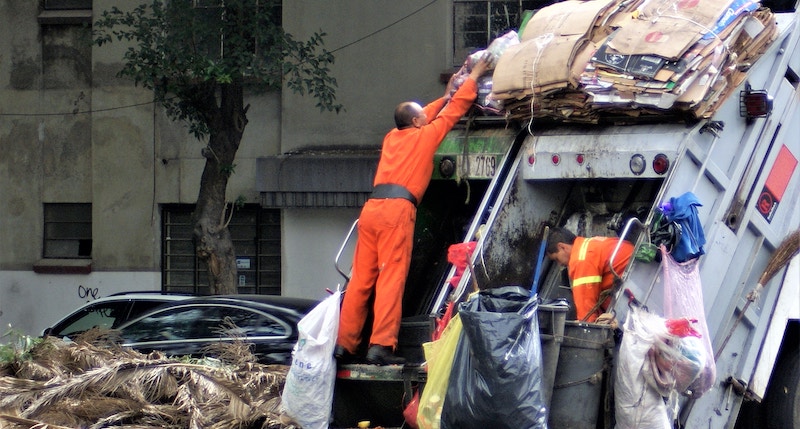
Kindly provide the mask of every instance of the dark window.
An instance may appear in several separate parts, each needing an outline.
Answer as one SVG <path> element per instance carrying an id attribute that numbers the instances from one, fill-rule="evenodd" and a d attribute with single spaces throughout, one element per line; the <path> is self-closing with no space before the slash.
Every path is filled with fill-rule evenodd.
<path id="1" fill-rule="evenodd" d="M 223 58 L 226 54 L 226 34 L 233 30 L 237 39 L 236 43 L 245 43 L 247 49 L 252 51 L 257 58 L 260 53 L 259 43 L 252 39 L 241 39 L 239 33 L 242 19 L 255 18 L 262 15 L 272 24 L 281 26 L 282 20 L 282 10 L 281 1 L 271 1 L 257 2 L 249 7 L 254 7 L 253 11 L 261 11 L 268 10 L 269 14 L 252 13 L 245 17 L 237 17 L 239 21 L 232 26 L 225 23 L 226 14 L 223 0 L 193 0 L 193 6 L 197 12 L 197 18 L 211 27 L 215 26 L 219 27 L 218 35 L 210 39 L 195 39 L 196 44 L 203 54 Z M 192 37 L 200 37 L 197 33 Z M 241 49 L 233 48 L 235 52 Z M 256 21 L 249 21 L 250 25 Z M 228 19 L 229 24 L 234 22 Z M 244 29 L 248 28 L 246 23 Z"/>
<path id="2" fill-rule="evenodd" d="M 65 10 L 88 9 L 92 9 L 92 0 L 44 0 L 43 5 L 44 10 Z"/>
<path id="3" fill-rule="evenodd" d="M 44 258 L 90 258 L 92 247 L 92 206 L 88 203 L 44 203 Z"/>
<path id="4" fill-rule="evenodd" d="M 281 246 L 280 209 L 263 209 L 257 206 L 246 206 L 235 211 L 228 225 L 236 254 L 238 293 L 281 295 Z M 164 290 L 200 294 L 210 294 L 207 275 L 206 265 L 197 257 L 193 235 L 192 212 L 194 206 L 183 205 L 179 206 L 168 206 L 163 209 L 162 242 L 162 281 Z"/>
<path id="5" fill-rule="evenodd" d="M 454 0 L 453 4 L 454 30 L 453 56 L 454 66 L 461 66 L 466 58 L 471 54 L 479 50 L 485 49 L 494 39 L 512 30 L 518 30 L 525 10 L 534 10 L 554 2 L 538 0 L 531 1 L 527 0 L 503 1 L 499 0 Z"/>

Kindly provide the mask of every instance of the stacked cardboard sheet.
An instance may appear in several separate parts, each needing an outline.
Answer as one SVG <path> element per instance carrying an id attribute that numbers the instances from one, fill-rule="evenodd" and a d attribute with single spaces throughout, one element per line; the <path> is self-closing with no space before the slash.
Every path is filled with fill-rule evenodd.
<path id="1" fill-rule="evenodd" d="M 772 13 L 752 0 L 566 0 L 538 10 L 519 31 L 520 43 L 506 49 L 498 60 L 493 76 L 492 98 L 501 100 L 508 117 L 516 119 L 547 117 L 568 121 L 594 123 L 610 117 L 619 120 L 670 116 L 683 118 L 709 118 L 715 110 L 745 78 L 747 66 L 756 60 L 775 39 L 777 28 Z"/>

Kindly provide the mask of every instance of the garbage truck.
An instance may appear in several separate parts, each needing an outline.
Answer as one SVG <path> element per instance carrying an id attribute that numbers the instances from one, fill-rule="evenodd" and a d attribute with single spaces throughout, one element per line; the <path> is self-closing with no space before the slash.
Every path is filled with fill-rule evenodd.
<path id="1" fill-rule="evenodd" d="M 706 240 L 698 257 L 699 291 L 686 299 L 699 304 L 713 351 L 714 377 L 703 395 L 679 395 L 661 402 L 669 405 L 670 428 L 800 428 L 800 270 L 795 241 L 800 223 L 800 25 L 797 12 L 775 13 L 776 34 L 759 59 L 746 67 L 744 78 L 708 116 L 693 118 L 644 118 L 611 115 L 591 124 L 531 117 L 518 121 L 505 116 L 471 116 L 463 119 L 448 135 L 436 155 L 432 182 L 418 207 L 414 254 L 405 290 L 398 353 L 407 358 L 406 365 L 339 365 L 335 384 L 331 427 L 348 428 L 368 420 L 370 427 L 409 427 L 407 421 L 415 419 L 414 402 L 425 389 L 428 376 L 424 348 L 448 308 L 455 312 L 474 293 L 510 287 L 523 288 L 538 300 L 538 325 L 541 344 L 541 381 L 550 428 L 612 428 L 615 421 L 615 382 L 626 335 L 625 323 L 635 307 L 665 318 L 664 250 L 681 232 L 662 215 L 665 204 L 687 194 L 695 197 L 696 219 Z M 563 267 L 540 254 L 550 228 L 565 227 L 580 236 L 617 236 L 635 245 L 635 256 L 617 276 L 609 311 L 615 314 L 622 329 L 576 320 L 569 280 Z M 475 242 L 466 270 L 460 270 L 446 258 L 452 245 Z M 343 241 L 342 250 L 355 239 L 355 222 Z M 655 230 L 666 229 L 667 244 L 655 242 Z M 348 270 L 340 265 L 341 249 L 334 262 L 347 283 Z"/>

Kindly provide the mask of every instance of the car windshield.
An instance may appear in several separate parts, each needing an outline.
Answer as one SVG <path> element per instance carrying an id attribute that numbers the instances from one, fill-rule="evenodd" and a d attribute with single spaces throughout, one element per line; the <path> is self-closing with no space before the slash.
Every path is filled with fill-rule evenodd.
<path id="1" fill-rule="evenodd" d="M 289 335 L 290 331 L 289 326 L 275 316 L 251 309 L 232 306 L 224 306 L 213 304 L 203 304 L 201 305 L 189 305 L 166 309 L 156 313 L 149 315 L 122 328 L 122 335 L 127 343 L 134 343 L 158 341 L 213 339 L 224 337 L 284 337 Z M 226 320 L 236 327 L 233 329 L 226 328 Z"/>
<path id="2" fill-rule="evenodd" d="M 116 327 L 118 321 L 126 320 L 129 302 L 106 302 L 93 305 L 87 306 L 64 322 L 53 329 L 51 335 L 62 337 L 65 336 L 73 336 L 86 331 L 94 327 L 110 329 Z"/>

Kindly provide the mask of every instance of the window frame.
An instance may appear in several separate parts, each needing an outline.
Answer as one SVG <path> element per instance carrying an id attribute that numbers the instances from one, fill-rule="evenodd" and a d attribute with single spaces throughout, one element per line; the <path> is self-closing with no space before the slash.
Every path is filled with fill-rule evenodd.
<path id="1" fill-rule="evenodd" d="M 452 7 L 452 21 L 453 41 L 452 45 L 453 67 L 461 67 L 468 56 L 478 50 L 485 49 L 496 38 L 501 36 L 511 29 L 518 30 L 526 10 L 533 10 L 554 2 L 550 0 L 545 1 L 539 0 L 453 0 Z M 478 46 L 468 46 L 467 38 L 469 34 L 473 35 L 480 32 L 469 30 L 470 25 L 475 25 L 474 19 L 471 23 L 470 17 L 476 17 L 481 15 L 464 14 L 467 5 L 479 6 L 484 4 L 487 9 L 484 16 L 483 31 L 486 39 L 474 44 Z M 503 4 L 507 6 L 516 4 L 517 8 L 516 15 L 518 23 L 508 22 L 508 26 L 495 30 L 491 29 L 493 20 L 489 18 L 493 12 L 492 8 Z"/>
<path id="2" fill-rule="evenodd" d="M 232 238 L 237 261 L 237 292 L 267 295 L 280 295 L 282 279 L 281 264 L 281 209 L 267 209 L 255 204 L 249 204 L 241 208 L 237 208 L 228 226 Z M 190 217 L 195 205 L 188 204 L 171 204 L 162 206 L 161 245 L 161 256 L 162 290 L 172 292 L 185 292 L 200 295 L 211 293 L 207 280 L 207 270 L 205 264 L 197 257 L 195 241 L 192 233 L 193 225 Z"/>
<path id="3" fill-rule="evenodd" d="M 43 203 L 43 210 L 42 255 L 43 259 L 91 259 L 93 243 L 92 234 L 92 203 Z M 61 243 L 75 241 L 77 246 L 73 252 L 65 252 L 56 250 L 55 243 Z M 78 210 L 70 213 L 64 212 L 68 209 Z M 73 215 L 78 215 L 78 219 L 68 219 Z M 80 218 L 79 215 L 85 215 L 88 214 L 88 218 Z M 68 228 L 74 225 L 77 229 Z M 88 245 L 88 253 L 85 252 Z M 80 214 L 79 211 L 86 211 Z M 63 226 L 67 228 L 58 228 Z"/>

